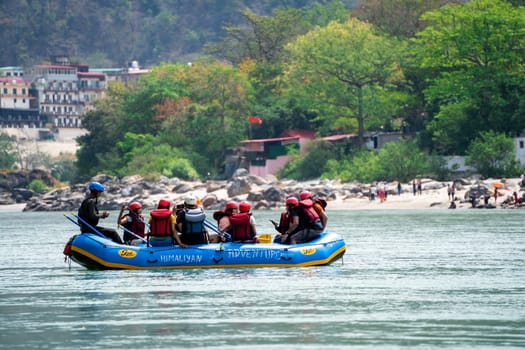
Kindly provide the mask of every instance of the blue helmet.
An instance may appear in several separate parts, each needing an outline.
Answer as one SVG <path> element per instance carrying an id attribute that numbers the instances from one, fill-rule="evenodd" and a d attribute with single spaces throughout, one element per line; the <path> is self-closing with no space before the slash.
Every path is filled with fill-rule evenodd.
<path id="1" fill-rule="evenodd" d="M 89 190 L 92 191 L 104 192 L 104 187 L 101 183 L 94 181 L 92 182 L 91 182 L 89 186 Z"/>

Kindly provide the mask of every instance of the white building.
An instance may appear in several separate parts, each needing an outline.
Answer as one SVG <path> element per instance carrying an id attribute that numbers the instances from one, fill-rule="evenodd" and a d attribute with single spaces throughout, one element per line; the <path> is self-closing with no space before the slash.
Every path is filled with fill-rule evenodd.
<path id="1" fill-rule="evenodd" d="M 516 151 L 516 156 L 518 161 L 525 170 L 525 130 L 519 137 L 515 137 L 514 140 L 515 147 Z"/>

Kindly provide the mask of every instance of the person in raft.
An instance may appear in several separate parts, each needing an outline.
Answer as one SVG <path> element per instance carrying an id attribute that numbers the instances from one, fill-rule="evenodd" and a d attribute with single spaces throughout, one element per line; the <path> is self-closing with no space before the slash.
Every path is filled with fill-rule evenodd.
<path id="1" fill-rule="evenodd" d="M 256 233 L 255 220 L 252 214 L 250 213 L 251 207 L 250 203 L 243 201 L 239 203 L 239 213 L 233 213 L 229 218 L 230 223 L 230 227 L 226 230 L 231 232 L 233 242 L 252 243 L 257 243 Z"/>
<path id="2" fill-rule="evenodd" d="M 144 218 L 142 214 L 142 205 L 136 201 L 129 204 L 128 206 L 124 205 L 121 208 L 118 218 L 117 222 L 118 226 L 122 226 L 125 228 L 123 237 L 126 244 L 132 245 L 136 245 L 144 241 L 140 239 L 137 236 L 145 238 L 145 223 Z M 128 208 L 128 213 L 124 214 L 122 213 Z M 136 236 L 132 235 L 133 232 Z"/>
<path id="3" fill-rule="evenodd" d="M 238 213 L 238 204 L 234 201 L 228 201 L 225 206 L 225 210 L 218 210 L 213 213 L 213 218 L 217 221 L 217 225 L 220 235 L 222 241 L 231 241 L 232 227 L 230 222 L 230 218 L 233 214 Z"/>
<path id="4" fill-rule="evenodd" d="M 286 199 L 286 210 L 281 213 L 279 224 L 273 220 L 270 220 L 274 226 L 274 227 L 280 234 L 275 237 L 273 242 L 278 243 L 289 244 L 291 234 L 296 233 L 299 226 L 299 217 L 298 208 L 299 202 L 297 198 L 292 196 Z"/>
<path id="5" fill-rule="evenodd" d="M 106 219 L 110 214 L 106 211 L 100 212 L 97 207 L 98 199 L 104 191 L 105 189 L 101 183 L 94 181 L 89 184 L 89 197 L 83 200 L 78 211 L 78 217 L 82 220 L 79 220 L 79 225 L 82 233 L 91 233 L 95 230 L 102 234 L 113 241 L 122 244 L 123 242 L 117 231 L 109 228 L 105 228 L 98 225 L 100 219 Z"/>
<path id="6" fill-rule="evenodd" d="M 187 244 L 182 243 L 176 231 L 176 220 L 170 209 L 171 203 L 169 200 L 161 199 L 158 204 L 157 209 L 150 212 L 149 225 L 150 223 L 150 229 L 147 235 L 147 239 L 148 245 L 155 246 L 169 246 L 176 243 L 183 248 L 187 247 Z"/>
<path id="7" fill-rule="evenodd" d="M 292 234 L 290 238 L 290 244 L 305 243 L 310 241 L 320 236 L 324 229 L 320 216 L 314 207 L 314 203 L 309 192 L 305 191 L 300 193 L 299 208 L 299 230 Z"/>
<path id="8" fill-rule="evenodd" d="M 312 206 L 317 213 L 322 224 L 323 230 L 326 229 L 328 218 L 326 212 L 326 208 L 327 204 L 325 200 L 316 195 L 312 195 L 312 193 L 308 191 L 302 191 L 299 197 L 300 201 L 304 201 L 309 199 L 313 201 Z M 384 197 L 386 200 L 386 192 Z M 386 189 L 386 184 L 385 187 Z"/>
<path id="9" fill-rule="evenodd" d="M 208 233 L 204 225 L 206 219 L 206 215 L 203 209 L 197 205 L 197 198 L 193 195 L 188 195 L 184 201 L 184 209 L 178 212 L 176 220 L 178 232 L 181 232 L 181 240 L 186 244 L 192 245 L 199 244 L 208 244 L 209 242 Z"/>

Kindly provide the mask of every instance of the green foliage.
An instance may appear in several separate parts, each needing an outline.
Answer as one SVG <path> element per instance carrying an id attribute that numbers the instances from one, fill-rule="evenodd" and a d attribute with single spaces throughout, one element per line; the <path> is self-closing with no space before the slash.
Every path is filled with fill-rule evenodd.
<path id="1" fill-rule="evenodd" d="M 40 63 L 46 61 L 55 51 L 75 53 L 77 61 L 105 67 L 121 66 L 133 59 L 148 65 L 179 61 L 184 62 L 202 54 L 202 48 L 206 42 L 218 42 L 223 34 L 225 25 L 233 26 L 242 25 L 244 19 L 242 13 L 243 9 L 249 9 L 262 15 L 268 15 L 279 6 L 286 8 L 308 7 L 318 2 L 311 0 L 250 1 L 246 0 L 225 1 L 207 0 L 177 1 L 167 0 L 143 1 L 90 1 L 68 0 L 66 12 L 64 1 L 30 1 L 6 0 L 0 2 L 0 9 L 2 28 L 0 32 L 0 42 L 10 50 L 0 50 L 0 66 Z M 345 0 L 345 3 L 353 5 L 356 0 Z"/>
<path id="2" fill-rule="evenodd" d="M 380 169 L 379 174 L 379 178 L 390 181 L 395 180 L 406 182 L 418 175 L 426 174 L 429 170 L 428 156 L 419 150 L 415 141 L 411 139 L 402 139 L 397 142 L 389 142 L 379 151 L 378 158 Z"/>
<path id="3" fill-rule="evenodd" d="M 420 174 L 425 174 L 429 169 L 429 163 L 426 155 L 419 150 L 414 140 L 403 139 L 397 142 L 389 142 L 378 152 L 364 150 L 360 151 L 341 161 L 335 160 L 328 161 L 323 174 L 324 178 L 336 178 L 346 182 L 352 181 L 371 182 L 379 180 L 388 181 L 396 180 L 406 182 Z"/>
<path id="4" fill-rule="evenodd" d="M 438 150 L 444 153 L 462 154 L 473 138 L 481 132 L 490 130 L 510 134 L 519 134 L 525 127 L 523 96 L 525 89 L 525 71 L 523 67 L 523 49 L 525 38 L 521 33 L 525 30 L 525 7 L 515 7 L 502 0 L 474 0 L 461 5 L 448 5 L 434 11 L 428 12 L 421 18 L 429 25 L 416 36 L 414 54 L 423 74 L 428 72 L 428 88 L 424 91 L 427 102 L 437 110 L 434 121 L 427 125 Z"/>
<path id="5" fill-rule="evenodd" d="M 77 169 L 73 160 L 67 159 L 63 159 L 55 162 L 54 163 L 51 168 L 51 175 L 55 178 L 62 182 L 66 182 L 70 183 L 74 181 L 77 177 Z"/>
<path id="6" fill-rule="evenodd" d="M 329 160 L 334 158 L 334 147 L 329 143 L 325 141 L 315 141 L 307 147 L 311 150 L 303 156 L 299 154 L 297 150 L 295 150 L 289 153 L 292 159 L 278 175 L 281 177 L 299 180 L 303 180 L 319 178 L 323 172 L 323 170 Z"/>
<path id="7" fill-rule="evenodd" d="M 483 177 L 513 177 L 521 173 L 521 168 L 516 160 L 516 153 L 514 143 L 512 139 L 504 134 L 490 131 L 480 133 L 480 134 L 469 146 L 466 153 L 465 163 L 474 167 Z"/>
<path id="8" fill-rule="evenodd" d="M 6 134 L 0 132 L 0 169 L 12 169 L 16 162 L 16 152 L 15 147 L 11 138 Z"/>
<path id="9" fill-rule="evenodd" d="M 28 186 L 29 189 L 37 193 L 43 194 L 44 193 L 48 192 L 49 188 L 47 186 L 43 181 L 39 179 L 34 179 L 36 180 L 32 180 L 30 184 Z"/>
<path id="10" fill-rule="evenodd" d="M 144 176 L 151 174 L 159 174 L 168 177 L 177 177 L 189 180 L 193 180 L 198 178 L 198 174 L 192 165 L 190 160 L 184 158 L 180 151 L 171 147 L 166 144 L 156 144 L 154 139 L 147 137 L 149 142 L 144 142 L 143 145 L 131 149 L 124 155 L 127 160 L 126 166 L 119 175 L 132 174 L 138 174 Z"/>
<path id="11" fill-rule="evenodd" d="M 394 83 L 402 81 L 403 75 L 399 64 L 405 44 L 379 35 L 373 27 L 366 23 L 353 19 L 345 23 L 332 22 L 326 27 L 316 28 L 287 45 L 290 55 L 286 78 L 290 88 L 289 93 L 295 96 L 302 102 L 304 107 L 317 112 L 322 123 L 321 134 L 356 131 L 361 142 L 367 121 L 379 117 L 378 108 L 371 108 L 385 101 L 394 99 L 380 98 L 390 90 L 394 90 Z M 333 126 L 346 127 L 350 125 L 341 119 L 354 119 L 357 123 L 357 130 L 335 130 Z M 382 114 L 388 109 L 385 103 Z"/>

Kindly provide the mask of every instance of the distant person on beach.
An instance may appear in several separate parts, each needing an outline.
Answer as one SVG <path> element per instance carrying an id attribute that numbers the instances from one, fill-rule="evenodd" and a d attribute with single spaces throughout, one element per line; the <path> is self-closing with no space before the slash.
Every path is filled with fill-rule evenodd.
<path id="1" fill-rule="evenodd" d="M 413 192 L 414 197 L 417 193 L 417 187 L 416 182 L 414 179 L 412 182 Z"/>
<path id="2" fill-rule="evenodd" d="M 289 244 L 291 234 L 295 233 L 297 228 L 299 227 L 299 216 L 297 206 L 298 208 L 299 203 L 298 199 L 294 197 L 288 197 L 285 202 L 286 206 L 286 210 L 281 213 L 279 224 L 273 220 L 270 220 L 274 226 L 274 227 L 280 234 L 275 237 L 273 242 L 278 243 Z"/>
<path id="3" fill-rule="evenodd" d="M 375 184 L 372 184 L 369 191 L 370 192 L 369 196 L 370 200 L 374 201 L 377 193 L 377 188 Z"/>
<path id="4" fill-rule="evenodd" d="M 417 188 L 419 195 L 422 195 L 422 184 L 421 179 L 418 179 L 417 182 Z"/>
<path id="5" fill-rule="evenodd" d="M 398 180 L 397 187 L 397 192 L 398 196 L 400 196 L 402 191 L 402 187 L 400 182 Z"/>
<path id="6" fill-rule="evenodd" d="M 94 181 L 89 184 L 90 193 L 88 198 L 84 199 L 78 211 L 79 223 L 82 234 L 92 232 L 95 230 L 102 234 L 113 241 L 122 244 L 123 242 L 116 230 L 99 226 L 98 227 L 99 220 L 107 218 L 109 215 L 108 211 L 99 212 L 97 205 L 98 203 L 98 199 L 104 191 L 105 189 L 101 183 Z"/>
<path id="7" fill-rule="evenodd" d="M 135 202 L 130 203 L 127 207 L 126 205 L 122 206 L 119 214 L 117 222 L 118 226 L 122 226 L 125 228 L 123 236 L 125 244 L 136 245 L 143 241 L 136 236 L 144 238 L 145 236 L 145 223 L 144 218 L 142 214 L 142 206 L 139 202 Z M 128 213 L 123 215 L 124 210 L 128 209 Z M 136 235 L 135 237 L 132 233 Z"/>

